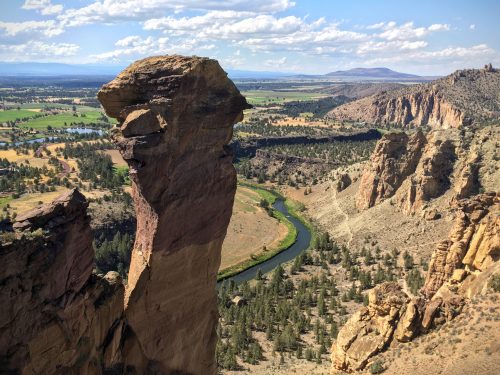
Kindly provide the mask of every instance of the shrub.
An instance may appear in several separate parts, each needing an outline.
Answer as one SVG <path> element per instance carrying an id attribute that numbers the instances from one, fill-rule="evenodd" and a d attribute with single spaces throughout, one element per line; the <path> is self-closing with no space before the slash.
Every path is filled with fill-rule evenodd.
<path id="1" fill-rule="evenodd" d="M 493 291 L 498 292 L 500 292 L 500 274 L 495 274 L 497 275 L 493 275 L 488 284 L 489 287 L 493 289 Z"/>
<path id="2" fill-rule="evenodd" d="M 373 374 L 379 374 L 385 371 L 385 369 L 383 365 L 383 362 L 379 360 L 376 360 L 370 367 L 370 373 Z"/>

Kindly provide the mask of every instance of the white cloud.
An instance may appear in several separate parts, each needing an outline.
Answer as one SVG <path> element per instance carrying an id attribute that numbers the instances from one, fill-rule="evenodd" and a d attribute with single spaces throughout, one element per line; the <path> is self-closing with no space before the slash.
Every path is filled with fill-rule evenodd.
<path id="1" fill-rule="evenodd" d="M 356 53 L 360 55 L 373 54 L 387 54 L 392 52 L 405 51 L 417 50 L 418 49 L 424 48 L 429 44 L 425 41 L 405 41 L 396 40 L 392 41 L 370 41 L 362 44 L 357 47 Z"/>
<path id="2" fill-rule="evenodd" d="M 271 13 L 283 11 L 295 5 L 294 1 L 286 0 L 220 0 L 214 1 L 192 0 L 143 0 L 139 1 L 135 0 L 99 0 L 80 8 L 69 9 L 63 14 L 58 17 L 65 25 L 72 26 L 76 26 L 100 22 L 112 23 L 128 19 L 144 19 L 144 17 L 154 16 L 165 11 L 172 11 L 175 13 L 191 10 L 202 11 L 221 11 L 250 12 L 254 14 Z"/>
<path id="3" fill-rule="evenodd" d="M 430 51 L 415 51 L 405 54 L 391 55 L 372 58 L 365 60 L 365 63 L 370 66 L 382 64 L 392 64 L 400 62 L 427 62 L 431 61 L 438 64 L 443 64 L 443 62 L 454 62 L 454 66 L 458 61 L 463 63 L 462 67 L 473 66 L 473 65 L 484 64 L 484 59 L 489 58 L 498 59 L 499 57 L 497 52 L 485 44 L 480 44 L 470 47 L 450 47 L 438 50 Z"/>
<path id="4" fill-rule="evenodd" d="M 53 37 L 61 34 L 65 31 L 60 25 L 53 20 L 48 20 L 46 21 L 35 21 L 13 22 L 4 22 L 0 21 L 0 29 L 5 30 L 7 36 L 15 36 L 19 34 L 26 34 L 35 33 L 40 34 L 47 37 Z"/>
<path id="5" fill-rule="evenodd" d="M 385 24 L 385 22 L 382 22 L 378 23 L 366 26 L 366 29 L 373 30 L 382 28 Z"/>
<path id="6" fill-rule="evenodd" d="M 30 41 L 24 44 L 4 45 L 0 45 L 0 60 L 7 61 L 45 60 L 53 60 L 54 56 L 58 58 L 72 56 L 76 55 L 80 47 L 76 44 L 64 43 L 46 43 L 38 41 Z"/>
<path id="7" fill-rule="evenodd" d="M 287 57 L 281 57 L 283 58 L 275 59 L 269 59 L 264 62 L 264 65 L 273 68 L 278 68 L 283 67 L 286 63 L 287 61 Z"/>
<path id="8" fill-rule="evenodd" d="M 469 27 L 470 30 L 475 30 L 476 26 L 475 24 L 471 24 Z"/>
<path id="9" fill-rule="evenodd" d="M 191 55 L 196 54 L 196 51 L 203 51 L 212 50 L 217 47 L 213 44 L 203 44 L 194 39 L 187 39 L 180 42 L 171 43 L 168 37 L 163 37 L 157 38 L 150 36 L 146 38 L 142 38 L 138 36 L 129 36 L 115 42 L 115 46 L 121 47 L 111 51 L 90 56 L 91 59 L 102 61 L 115 61 L 130 60 L 145 57 L 149 55 L 170 54 L 187 54 Z"/>
<path id="10" fill-rule="evenodd" d="M 57 4 L 52 4 L 50 0 L 25 0 L 24 4 L 22 5 L 22 9 L 29 10 L 34 10 L 38 11 L 43 15 L 51 15 L 61 13 L 63 10 L 63 5 Z"/>
<path id="11" fill-rule="evenodd" d="M 388 40 L 404 40 L 421 38 L 433 32 L 442 31 L 446 31 L 450 29 L 450 26 L 446 24 L 433 24 L 428 27 L 414 27 L 414 22 L 408 22 L 398 26 L 394 21 L 386 23 L 380 27 L 384 31 L 378 34 L 379 37 Z"/>

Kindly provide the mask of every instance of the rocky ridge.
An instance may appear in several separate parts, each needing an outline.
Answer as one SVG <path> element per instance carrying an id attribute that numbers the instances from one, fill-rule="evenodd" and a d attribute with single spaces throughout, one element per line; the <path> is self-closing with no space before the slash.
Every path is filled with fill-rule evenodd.
<path id="1" fill-rule="evenodd" d="M 0 373 L 78 374 L 216 374 L 215 351 L 217 315 L 215 287 L 222 243 L 230 219 L 236 184 L 236 176 L 228 143 L 232 135 L 232 125 L 241 119 L 246 102 L 215 60 L 195 57 L 164 56 L 145 59 L 134 63 L 100 91 L 99 97 L 107 113 L 120 121 L 113 136 L 130 168 L 137 220 L 137 234 L 126 288 L 115 271 L 103 276 L 91 273 L 94 267 L 91 229 L 85 198 L 76 189 L 18 218 L 1 236 L 0 259 L 4 265 L 0 274 L 0 292 L 6 302 L 0 309 Z"/>
<path id="2" fill-rule="evenodd" d="M 403 343 L 410 341 L 420 334 L 424 333 L 455 318 L 472 297 L 489 292 L 489 281 L 493 275 L 500 275 L 500 197 L 494 193 L 487 193 L 468 199 L 457 201 L 454 208 L 457 210 L 455 222 L 448 239 L 438 244 L 434 251 L 424 285 L 419 296 L 411 298 L 395 283 L 384 283 L 374 288 L 369 295 L 369 305 L 352 315 L 340 331 L 337 339 L 332 348 L 332 373 L 343 371 L 351 372 L 363 369 L 372 357 L 389 347 L 396 340 Z"/>
<path id="3" fill-rule="evenodd" d="M 365 210 L 389 199 L 398 208 L 408 215 L 421 214 L 432 220 L 433 203 L 439 199 L 444 200 L 443 207 L 455 201 L 472 196 L 482 190 L 494 190 L 500 182 L 500 175 L 494 167 L 497 157 L 496 144 L 499 134 L 498 127 L 494 126 L 476 127 L 465 130 L 450 129 L 444 130 L 434 130 L 424 135 L 420 130 L 411 135 L 403 133 L 387 133 L 378 143 L 363 173 L 356 198 L 356 207 L 360 210 Z"/>
<path id="4" fill-rule="evenodd" d="M 500 70 L 492 68 L 491 64 L 482 69 L 476 69 L 460 70 L 450 75 L 429 83 L 420 84 L 392 91 L 383 92 L 342 105 L 329 112 L 328 116 L 340 120 L 349 120 L 367 122 L 371 124 L 382 124 L 409 127 L 415 127 L 427 125 L 434 128 L 454 128 L 464 125 L 497 117 L 500 110 Z"/>

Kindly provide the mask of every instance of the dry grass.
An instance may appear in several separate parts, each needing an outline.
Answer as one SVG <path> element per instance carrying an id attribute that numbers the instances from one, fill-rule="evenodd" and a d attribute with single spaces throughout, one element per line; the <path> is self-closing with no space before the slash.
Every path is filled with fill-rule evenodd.
<path id="1" fill-rule="evenodd" d="M 103 152 L 111 157 L 113 164 L 114 164 L 119 167 L 122 166 L 127 166 L 127 164 L 125 160 L 123 158 L 118 150 L 105 150 L 107 151 L 103 151 Z"/>
<path id="2" fill-rule="evenodd" d="M 277 247 L 279 243 L 287 234 L 287 228 L 277 220 L 269 216 L 263 209 L 259 207 L 260 197 L 257 193 L 246 187 L 238 186 L 233 207 L 233 214 L 227 232 L 226 238 L 223 244 L 222 253 L 221 270 L 241 262 L 249 258 L 262 252 L 264 245 L 268 250 Z"/>

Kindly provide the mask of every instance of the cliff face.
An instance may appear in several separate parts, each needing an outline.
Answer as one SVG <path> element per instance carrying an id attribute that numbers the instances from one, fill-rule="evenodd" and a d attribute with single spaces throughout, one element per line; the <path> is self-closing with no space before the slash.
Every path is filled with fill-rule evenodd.
<path id="1" fill-rule="evenodd" d="M 344 120 L 364 121 L 373 124 L 392 124 L 400 126 L 421 126 L 426 125 L 441 129 L 453 128 L 468 124 L 472 121 L 495 117 L 500 106 L 500 98 L 497 93 L 500 88 L 500 71 L 489 67 L 481 70 L 466 70 L 458 71 L 448 76 L 432 82 L 381 93 L 342 105 L 332 110 L 328 115 L 333 118 Z"/>
<path id="2" fill-rule="evenodd" d="M 123 306 L 124 289 L 117 273 L 110 272 L 104 277 L 93 275 L 94 257 L 89 221 L 86 211 L 87 204 L 84 197 L 74 189 L 50 203 L 19 217 L 13 226 L 13 231 L 4 234 L 0 251 L 2 266 L 0 273 L 0 290 L 3 302 L 0 309 L 0 372 L 52 374 L 90 374 L 101 373 L 102 369 L 111 367 L 117 351 L 116 342 L 110 339 L 116 331 L 120 331 Z"/>
<path id="3" fill-rule="evenodd" d="M 216 373 L 215 352 L 217 315 L 215 286 L 222 244 L 230 218 L 236 186 L 236 174 L 232 164 L 232 154 L 227 145 L 232 136 L 232 125 L 242 119 L 242 110 L 249 106 L 216 61 L 203 58 L 189 58 L 172 56 L 150 58 L 134 63 L 100 91 L 98 97 L 107 113 L 119 120 L 121 128 L 113 134 L 124 159 L 129 163 L 132 185 L 132 192 L 137 214 L 137 233 L 133 251 L 125 300 L 125 315 L 133 337 L 130 344 L 134 353 L 140 347 L 142 355 L 123 353 L 129 364 L 139 369 L 150 366 L 165 374 L 177 371 L 195 374 Z"/>
<path id="4" fill-rule="evenodd" d="M 389 197 L 393 196 L 406 178 L 415 171 L 418 162 L 421 156 L 423 148 L 427 141 L 423 134 L 419 131 L 412 136 L 402 133 L 387 133 L 377 144 L 370 161 L 362 176 L 356 200 L 356 207 L 361 210 L 369 208 Z"/>
<path id="5" fill-rule="evenodd" d="M 448 239 L 439 243 L 431 258 L 425 284 L 422 290 L 423 295 L 431 299 L 448 280 L 461 281 L 468 275 L 484 271 L 498 260 L 500 256 L 500 198 L 493 193 L 477 195 L 470 199 L 460 201 L 456 204 L 457 208 L 457 216 L 453 227 L 450 232 Z"/>
<path id="6" fill-rule="evenodd" d="M 429 201 L 440 196 L 450 188 L 451 183 L 450 179 L 453 171 L 456 158 L 455 149 L 455 145 L 451 140 L 447 140 L 436 139 L 431 135 L 424 149 L 414 173 L 408 179 L 402 186 L 399 192 L 399 206 L 407 213 L 412 213 L 419 210 Z"/>
<path id="7" fill-rule="evenodd" d="M 492 276 L 500 274 L 500 198 L 494 193 L 486 193 L 456 202 L 454 208 L 456 212 L 455 224 L 447 239 L 438 244 L 432 256 L 425 282 L 419 297 L 411 298 L 395 283 L 385 283 L 377 286 L 369 293 L 369 305 L 352 315 L 340 331 L 337 339 L 332 348 L 332 359 L 333 373 L 338 370 L 350 372 L 363 369 L 372 357 L 386 349 L 394 339 L 403 343 L 410 341 L 418 335 L 455 318 L 469 299 L 476 295 L 488 292 L 489 281 Z"/>
<path id="8" fill-rule="evenodd" d="M 417 126 L 428 125 L 433 127 L 446 128 L 457 127 L 463 124 L 465 119 L 464 115 L 461 110 L 457 108 L 444 99 L 441 95 L 433 91 L 425 91 L 413 93 L 401 93 L 401 96 L 393 97 L 395 96 L 385 93 L 376 95 L 345 104 L 331 111 L 328 116 L 341 120 L 352 120 L 380 124 L 386 124 L 413 125 Z"/>
<path id="9" fill-rule="evenodd" d="M 215 353 L 217 314 L 215 287 L 222 243 L 231 214 L 236 184 L 236 176 L 228 143 L 232 134 L 232 125 L 241 119 L 246 102 L 215 60 L 205 58 L 171 56 L 149 58 L 133 64 L 100 91 L 99 97 L 108 114 L 119 119 L 120 127 L 114 130 L 114 138 L 129 165 L 137 218 L 137 232 L 126 290 L 116 271 L 103 276 L 92 274 L 94 266 L 91 231 L 85 198 L 76 189 L 60 197 L 55 201 L 18 217 L 17 221 L 1 235 L 0 260 L 0 292 L 4 302 L 0 308 L 0 373 L 75 374 L 216 374 Z"/>
<path id="10" fill-rule="evenodd" d="M 431 131 L 425 135 L 419 131 L 411 135 L 400 133 L 386 133 L 377 144 L 369 162 L 362 175 L 356 198 L 356 205 L 359 210 L 364 210 L 374 206 L 390 198 L 392 203 L 403 212 L 409 215 L 422 213 L 431 219 L 430 208 L 437 199 L 443 197 L 440 209 L 447 210 L 450 204 L 478 193 L 481 188 L 487 191 L 496 189 L 500 180 L 499 171 L 491 167 L 496 164 L 498 130 L 496 126 L 487 126 L 480 128 L 472 127 L 466 130 L 449 129 Z"/>

